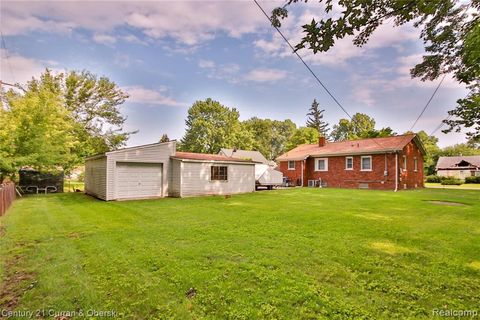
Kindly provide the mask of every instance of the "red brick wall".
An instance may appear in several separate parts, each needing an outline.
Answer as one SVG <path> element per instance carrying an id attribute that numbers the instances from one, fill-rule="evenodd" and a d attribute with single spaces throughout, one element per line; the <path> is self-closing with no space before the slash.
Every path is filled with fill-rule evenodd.
<path id="1" fill-rule="evenodd" d="M 298 160 L 300 161 L 295 161 L 295 170 L 289 170 L 288 167 L 288 161 L 283 161 L 279 163 L 279 167 L 278 170 L 282 172 L 284 176 L 285 177 L 289 178 L 291 183 L 297 184 L 297 181 L 301 181 L 302 174 L 301 173 L 303 160 Z"/>
<path id="2" fill-rule="evenodd" d="M 395 185 L 395 158 L 394 154 L 386 155 L 387 161 L 387 171 L 388 175 L 384 177 L 385 165 L 385 154 L 376 154 L 372 156 L 372 171 L 360 171 L 361 157 L 360 155 L 353 156 L 353 170 L 346 170 L 346 156 L 328 157 L 328 171 L 315 171 L 315 158 L 311 158 L 307 159 L 307 178 L 304 185 L 308 187 L 308 180 L 316 180 L 320 179 L 327 184 L 328 187 L 353 188 L 359 188 L 359 183 L 368 184 L 368 189 L 394 189 Z"/>
<path id="3" fill-rule="evenodd" d="M 423 164 L 423 156 L 420 150 L 415 143 L 411 142 L 405 146 L 401 153 L 399 153 L 399 166 L 401 170 L 399 185 L 399 189 L 403 189 L 405 188 L 409 189 L 417 187 L 424 187 Z M 406 155 L 407 163 L 406 171 L 404 168 L 404 161 L 403 156 Z M 414 160 L 415 156 L 417 159 L 417 169 L 415 172 L 414 164 Z"/>
<path id="4" fill-rule="evenodd" d="M 321 180 L 326 183 L 328 187 L 351 188 L 359 188 L 359 183 L 368 184 L 368 189 L 385 189 L 394 190 L 395 186 L 395 154 L 392 153 L 388 154 L 376 154 L 372 155 L 372 171 L 360 171 L 361 159 L 360 155 L 353 156 L 353 170 L 346 170 L 346 157 L 342 156 L 328 157 L 328 171 L 315 171 L 315 159 L 311 158 L 305 159 L 304 172 L 304 186 L 308 186 L 308 180 Z M 406 188 L 409 189 L 417 187 L 423 187 L 423 157 L 416 144 L 410 142 L 398 155 L 399 182 L 398 187 L 399 190 Z M 280 162 L 279 170 L 293 182 L 300 181 L 302 176 L 302 161 L 296 161 L 295 170 L 288 170 L 288 162 Z M 407 171 L 403 170 L 403 155 L 407 155 Z M 418 159 L 417 167 L 417 171 L 414 170 L 414 157 Z M 383 175 L 386 169 L 387 175 Z"/>

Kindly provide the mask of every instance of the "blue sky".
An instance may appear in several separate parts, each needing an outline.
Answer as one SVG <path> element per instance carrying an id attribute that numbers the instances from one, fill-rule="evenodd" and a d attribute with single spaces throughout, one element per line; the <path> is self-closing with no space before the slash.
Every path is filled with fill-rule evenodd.
<path id="1" fill-rule="evenodd" d="M 98 75 L 105 75 L 127 91 L 131 98 L 120 108 L 127 117 L 126 130 L 140 130 L 127 144 L 134 145 L 156 142 L 164 132 L 171 138 L 182 138 L 185 128 L 184 122 L 188 108 L 193 102 L 210 97 L 227 106 L 238 108 L 243 120 L 253 116 L 282 120 L 288 118 L 304 126 L 306 113 L 314 97 L 318 100 L 329 123 L 333 124 L 345 116 L 291 52 L 252 1 L 119 1 L 83 1 L 34 1 L 1 1 L 1 28 L 7 48 L 1 50 L 1 80 L 8 82 L 24 82 L 33 76 L 38 76 L 46 66 L 56 71 L 86 69 Z M 315 55 L 306 51 L 299 52 L 350 113 L 361 112 L 374 117 L 378 127 L 390 126 L 396 133 L 402 133 L 409 129 L 439 82 L 425 82 L 410 79 L 409 69 L 422 60 L 423 44 L 418 38 L 419 32 L 410 25 L 398 27 L 389 22 L 377 30 L 367 45 L 361 48 L 353 46 L 350 39 L 340 40 L 332 51 Z M 456 100 L 466 93 L 464 88 L 448 76 L 432 103 L 414 129 L 431 132 L 454 106 Z M 300 26 L 321 14 L 321 8 L 315 0 L 307 4 L 296 4 L 281 29 L 294 44 L 301 38 Z M 441 146 L 464 142 L 464 134 L 445 134 L 437 132 Z M 283 1 L 259 1 L 268 12 Z"/>

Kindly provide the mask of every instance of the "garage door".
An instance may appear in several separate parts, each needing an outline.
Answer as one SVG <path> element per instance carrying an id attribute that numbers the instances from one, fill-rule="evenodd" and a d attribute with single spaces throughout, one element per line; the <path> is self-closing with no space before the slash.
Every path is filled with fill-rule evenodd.
<path id="1" fill-rule="evenodd" d="M 138 163 L 117 163 L 116 172 L 116 187 L 117 199 L 128 199 L 152 197 L 157 197 L 162 196 L 162 164 Z"/>

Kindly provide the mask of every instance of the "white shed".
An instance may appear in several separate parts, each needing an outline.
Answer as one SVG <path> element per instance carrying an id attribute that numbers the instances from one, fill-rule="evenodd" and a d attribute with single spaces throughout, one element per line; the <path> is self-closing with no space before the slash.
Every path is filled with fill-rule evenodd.
<path id="1" fill-rule="evenodd" d="M 87 158 L 85 166 L 85 192 L 89 194 L 104 200 L 123 200 L 164 197 L 168 196 L 181 197 L 198 195 L 229 194 L 255 191 L 255 163 L 223 156 L 192 153 L 176 152 L 176 145 L 175 141 L 163 143 L 157 143 L 113 151 Z"/>

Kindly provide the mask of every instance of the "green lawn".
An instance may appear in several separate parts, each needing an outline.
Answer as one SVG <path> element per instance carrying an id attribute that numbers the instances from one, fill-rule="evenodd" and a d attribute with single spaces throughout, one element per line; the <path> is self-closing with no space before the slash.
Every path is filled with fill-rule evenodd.
<path id="1" fill-rule="evenodd" d="M 84 191 L 84 182 L 83 182 L 72 180 L 65 179 L 64 182 L 64 192 L 75 192 L 76 189 L 83 191 Z"/>
<path id="2" fill-rule="evenodd" d="M 294 188 L 234 196 L 151 200 L 124 202 L 103 202 L 78 193 L 31 196 L 16 201 L 8 214 L 0 219 L 4 234 L 0 241 L 0 274 L 3 281 L 0 297 L 0 308 L 23 310 L 49 309 L 57 311 L 74 310 L 115 310 L 118 316 L 134 319 L 391 319 L 432 317 L 432 309 L 460 310 L 469 309 L 480 310 L 480 191 L 430 189 L 396 192 L 384 191 Z M 433 204 L 424 200 L 455 201 L 465 205 L 457 206 Z M 187 298 L 185 293 L 193 286 L 197 294 Z"/>
<path id="3" fill-rule="evenodd" d="M 435 188 L 454 189 L 476 189 L 480 190 L 480 184 L 463 184 L 458 186 L 456 185 L 441 185 L 441 183 L 425 183 L 425 186 L 428 188 Z"/>

